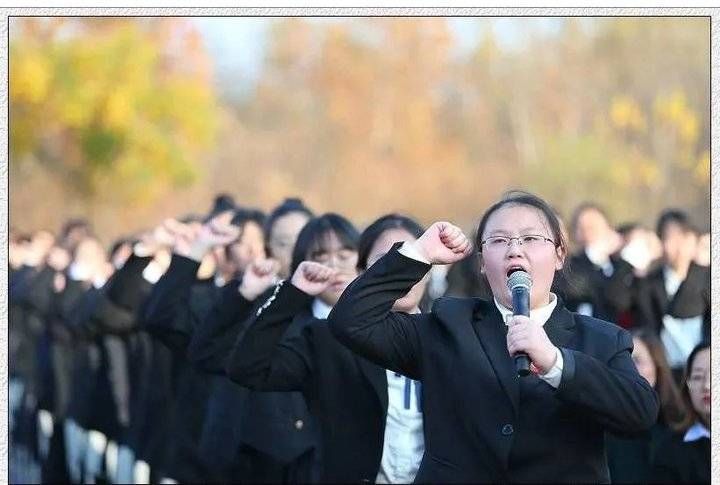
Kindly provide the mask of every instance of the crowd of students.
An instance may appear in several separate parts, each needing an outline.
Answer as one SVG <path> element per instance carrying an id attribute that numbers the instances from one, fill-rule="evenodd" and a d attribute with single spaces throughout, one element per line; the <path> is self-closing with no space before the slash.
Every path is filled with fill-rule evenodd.
<path id="1" fill-rule="evenodd" d="M 417 241 L 425 229 L 409 216 L 387 213 L 360 231 L 346 217 L 331 213 L 317 216 L 298 199 L 287 199 L 268 214 L 238 206 L 230 196 L 219 194 L 207 216 L 189 215 L 164 220 L 156 227 L 116 242 L 107 252 L 85 220 L 69 220 L 57 236 L 45 230 L 27 234 L 11 227 L 9 254 L 10 483 L 53 482 L 93 483 L 300 482 L 353 482 L 408 483 L 416 477 L 425 451 L 423 379 L 415 380 L 365 359 L 338 342 L 325 321 L 347 287 L 400 241 Z M 660 214 L 655 231 L 634 223 L 615 228 L 598 205 L 584 203 L 562 229 L 577 246 L 563 270 L 556 273 L 551 290 L 572 311 L 610 321 L 632 332 L 634 365 L 659 397 L 660 411 L 657 422 L 649 432 L 631 437 L 606 435 L 607 459 L 612 482 L 709 482 L 710 378 L 709 373 L 710 303 L 709 234 L 700 233 L 683 210 L 669 209 Z M 427 310 L 442 296 L 493 298 L 475 252 L 450 266 L 436 266 L 391 308 L 411 315 Z"/>

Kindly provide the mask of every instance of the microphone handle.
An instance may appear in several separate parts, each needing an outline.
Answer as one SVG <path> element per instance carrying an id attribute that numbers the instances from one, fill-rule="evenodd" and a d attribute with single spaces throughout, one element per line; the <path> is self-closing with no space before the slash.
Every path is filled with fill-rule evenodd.
<path id="1" fill-rule="evenodd" d="M 529 316 L 529 292 L 526 288 L 518 287 L 512 291 L 513 302 L 513 314 L 518 315 Z M 523 377 L 530 374 L 530 359 L 526 353 L 521 352 L 515 354 L 514 358 L 517 374 L 518 376 Z"/>

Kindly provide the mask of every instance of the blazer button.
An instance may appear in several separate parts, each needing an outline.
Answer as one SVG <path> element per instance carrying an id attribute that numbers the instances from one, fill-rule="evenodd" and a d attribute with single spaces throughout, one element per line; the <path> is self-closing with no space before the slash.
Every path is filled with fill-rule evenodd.
<path id="1" fill-rule="evenodd" d="M 299 430 L 303 429 L 304 425 L 304 424 L 303 420 L 297 420 L 294 424 L 296 429 Z"/>
<path id="2" fill-rule="evenodd" d="M 514 429 L 512 425 L 510 424 L 505 424 L 502 429 L 501 431 L 502 435 L 507 436 L 512 435 L 514 431 Z"/>

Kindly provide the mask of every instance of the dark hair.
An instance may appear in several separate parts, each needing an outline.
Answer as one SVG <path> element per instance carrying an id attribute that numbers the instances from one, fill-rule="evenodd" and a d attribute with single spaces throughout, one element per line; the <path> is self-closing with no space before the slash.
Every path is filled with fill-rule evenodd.
<path id="1" fill-rule="evenodd" d="M 685 233 L 692 232 L 696 234 L 699 233 L 692 223 L 687 213 L 679 209 L 666 209 L 661 214 L 658 219 L 656 226 L 656 232 L 659 238 L 663 238 L 663 233 L 669 224 L 677 224 Z"/>
<path id="2" fill-rule="evenodd" d="M 561 248 L 566 255 L 567 253 L 567 242 L 563 234 L 560 221 L 557 214 L 548 203 L 536 195 L 524 191 L 514 190 L 505 193 L 501 199 L 486 210 L 481 219 L 478 228 L 475 239 L 475 246 L 480 254 L 482 251 L 482 237 L 488 221 L 491 215 L 500 209 L 509 206 L 514 206 L 518 205 L 531 207 L 540 211 L 545 217 L 549 224 L 555 243 L 556 248 Z"/>
<path id="3" fill-rule="evenodd" d="M 241 228 L 248 222 L 255 222 L 262 229 L 264 225 L 266 218 L 264 213 L 258 209 L 252 208 L 238 208 L 234 211 L 234 215 L 231 221 L 232 224 Z"/>
<path id="4" fill-rule="evenodd" d="M 316 252 L 322 249 L 326 243 L 326 238 L 330 233 L 334 233 L 340 241 L 344 248 L 348 249 L 357 250 L 359 236 L 358 232 L 351 222 L 342 216 L 334 213 L 328 213 L 312 219 L 305 225 L 299 234 L 292 255 L 292 261 L 290 270 L 290 274 L 294 273 L 300 263 L 311 257 L 312 253 Z"/>
<path id="5" fill-rule="evenodd" d="M 266 219 L 264 229 L 266 241 L 270 239 L 270 234 L 275 223 L 282 217 L 288 214 L 295 213 L 300 213 L 305 215 L 310 219 L 314 217 L 313 213 L 309 208 L 305 206 L 301 199 L 297 198 L 286 198 L 281 204 L 274 208 Z"/>
<path id="6" fill-rule="evenodd" d="M 689 355 L 684 372 L 682 381 L 681 396 L 686 409 L 685 419 L 673 428 L 677 431 L 685 431 L 698 421 L 700 420 L 700 416 L 694 408 L 690 396 L 688 385 L 688 380 L 691 373 L 694 361 L 698 353 L 710 347 L 710 341 L 704 340 L 697 345 L 695 347 Z"/>
<path id="7" fill-rule="evenodd" d="M 420 237 L 424 231 L 423 227 L 416 221 L 408 217 L 393 213 L 381 217 L 372 223 L 364 230 L 360 236 L 358 247 L 358 258 L 357 269 L 362 270 L 367 269 L 367 261 L 369 254 L 376 242 L 383 233 L 392 229 L 401 229 L 406 231 L 416 238 Z"/>
<path id="8" fill-rule="evenodd" d="M 660 412 L 659 421 L 671 427 L 679 426 L 685 418 L 686 414 L 685 404 L 682 399 L 680 391 L 677 386 L 666 358 L 663 345 L 659 338 L 652 332 L 646 329 L 639 329 L 631 332 L 632 337 L 641 340 L 647 347 L 656 369 L 656 383 L 654 387 L 659 397 L 660 405 Z"/>
<path id="9" fill-rule="evenodd" d="M 234 198 L 230 195 L 226 193 L 219 193 L 214 198 L 212 207 L 204 219 L 204 223 L 208 221 L 219 214 L 228 211 L 236 211 L 236 204 Z"/>

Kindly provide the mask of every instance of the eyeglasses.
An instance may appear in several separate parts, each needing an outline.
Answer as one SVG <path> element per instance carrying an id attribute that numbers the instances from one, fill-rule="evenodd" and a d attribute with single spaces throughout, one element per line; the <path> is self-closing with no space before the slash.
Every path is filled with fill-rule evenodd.
<path id="1" fill-rule="evenodd" d="M 557 245 L 557 244 L 554 240 L 544 236 L 536 234 L 529 234 L 516 237 L 498 236 L 489 237 L 482 241 L 480 246 L 484 246 L 488 251 L 500 251 L 509 248 L 513 240 L 516 240 L 520 246 L 524 246 L 529 249 L 537 247 L 548 242 Z"/>
<path id="2" fill-rule="evenodd" d="M 707 382 L 709 385 L 711 374 L 708 372 L 704 373 L 692 374 L 687 378 L 687 386 L 692 389 L 696 390 L 701 388 Z"/>

